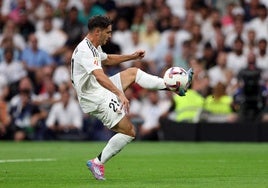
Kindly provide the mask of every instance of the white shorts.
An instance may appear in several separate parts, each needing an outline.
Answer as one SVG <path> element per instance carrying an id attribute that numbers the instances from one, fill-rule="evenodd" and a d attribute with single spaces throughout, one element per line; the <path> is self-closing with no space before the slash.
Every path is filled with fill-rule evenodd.
<path id="1" fill-rule="evenodd" d="M 114 127 L 125 115 L 125 114 L 124 110 L 120 110 L 121 104 L 116 95 L 108 90 L 106 90 L 106 92 L 102 94 L 105 95 L 105 101 L 97 106 L 97 109 L 92 112 L 88 113 L 91 115 L 101 120 L 104 125 L 105 126 L 110 129 Z M 124 91 L 123 90 L 120 77 L 120 73 L 117 73 L 117 74 L 111 77 L 110 78 L 110 79 L 114 84 L 116 87 L 122 91 Z"/>

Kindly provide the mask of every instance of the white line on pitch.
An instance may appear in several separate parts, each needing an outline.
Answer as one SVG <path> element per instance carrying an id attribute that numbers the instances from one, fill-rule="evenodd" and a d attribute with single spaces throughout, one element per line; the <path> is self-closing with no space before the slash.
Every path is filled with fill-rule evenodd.
<path id="1" fill-rule="evenodd" d="M 37 158 L 35 159 L 14 159 L 0 160 L 0 163 L 12 163 L 27 162 L 43 162 L 52 161 L 56 161 L 56 159 L 50 158 Z"/>

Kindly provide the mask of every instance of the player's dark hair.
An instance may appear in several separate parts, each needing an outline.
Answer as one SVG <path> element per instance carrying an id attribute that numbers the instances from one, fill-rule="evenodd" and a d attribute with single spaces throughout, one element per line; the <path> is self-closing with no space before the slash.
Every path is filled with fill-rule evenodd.
<path id="1" fill-rule="evenodd" d="M 99 28 L 104 29 L 108 27 L 110 25 L 112 25 L 112 22 L 108 17 L 104 16 L 95 16 L 91 18 L 90 18 L 88 22 L 88 30 L 91 31 L 95 29 L 95 28 Z"/>

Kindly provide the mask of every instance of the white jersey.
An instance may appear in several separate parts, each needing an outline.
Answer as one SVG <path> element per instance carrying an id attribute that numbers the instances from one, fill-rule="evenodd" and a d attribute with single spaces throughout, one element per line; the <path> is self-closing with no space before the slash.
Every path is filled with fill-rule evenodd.
<path id="1" fill-rule="evenodd" d="M 72 55 L 71 66 L 71 79 L 74 87 L 77 93 L 78 99 L 81 106 L 83 112 L 88 113 L 94 111 L 97 107 L 97 106 L 105 101 L 105 95 L 102 95 L 106 89 L 99 84 L 95 77 L 92 73 L 92 71 L 98 69 L 102 69 L 101 61 L 107 59 L 107 54 L 102 51 L 101 47 L 95 48 L 91 42 L 86 38 L 80 42 L 74 51 Z"/>

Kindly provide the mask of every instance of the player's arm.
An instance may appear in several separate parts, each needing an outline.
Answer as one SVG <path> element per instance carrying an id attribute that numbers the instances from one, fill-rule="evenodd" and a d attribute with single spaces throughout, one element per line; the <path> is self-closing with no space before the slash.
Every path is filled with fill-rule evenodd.
<path id="1" fill-rule="evenodd" d="M 141 59 L 144 57 L 145 53 L 145 51 L 141 50 L 137 50 L 137 51 L 131 54 L 124 55 L 110 54 L 107 55 L 107 59 L 103 60 L 102 63 L 104 65 L 116 65 L 126 61 L 132 60 Z"/>
<path id="2" fill-rule="evenodd" d="M 108 77 L 103 71 L 102 69 L 96 69 L 92 71 L 92 73 L 95 77 L 96 79 L 99 83 L 101 85 L 105 88 L 109 90 L 113 93 L 118 97 L 122 104 L 121 109 L 123 108 L 125 111 L 126 112 L 128 113 L 129 109 L 129 102 L 127 98 L 125 96 L 123 92 L 116 87 Z"/>

